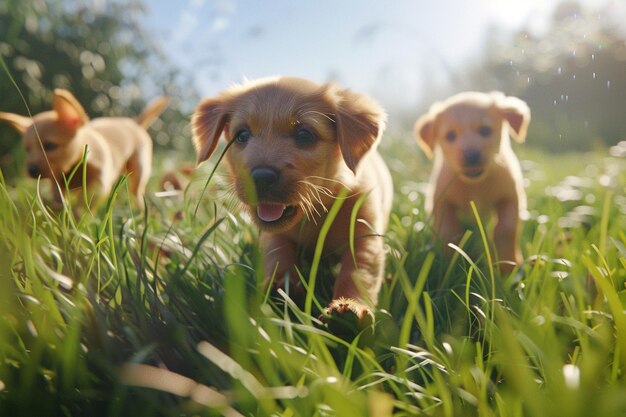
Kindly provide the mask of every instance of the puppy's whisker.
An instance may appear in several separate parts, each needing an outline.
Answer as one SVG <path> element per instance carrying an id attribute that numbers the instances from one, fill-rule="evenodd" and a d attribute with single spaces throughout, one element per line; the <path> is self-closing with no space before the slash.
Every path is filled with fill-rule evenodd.
<path id="1" fill-rule="evenodd" d="M 319 180 L 323 182 L 334 183 L 348 189 L 351 188 L 338 179 L 325 177 L 319 176 L 308 176 L 307 175 L 306 180 Z"/>
<path id="2" fill-rule="evenodd" d="M 307 180 L 303 180 L 299 182 L 301 183 L 308 187 L 312 188 L 316 190 L 316 192 L 321 193 L 329 197 L 333 198 L 335 197 L 331 189 Z"/>
<path id="3" fill-rule="evenodd" d="M 308 201 L 310 205 L 310 206 L 317 216 L 317 217 L 321 217 L 321 214 L 318 209 L 318 205 L 322 207 L 324 211 L 327 211 L 324 205 L 320 203 L 321 204 L 317 205 L 313 202 L 313 200 L 316 196 L 316 195 L 312 195 L 308 192 Z M 317 201 L 319 201 L 319 197 L 317 196 Z"/>
<path id="4" fill-rule="evenodd" d="M 311 209 L 312 209 L 311 202 L 305 196 L 300 193 L 298 194 L 300 203 L 298 204 L 299 206 L 302 210 L 306 217 L 308 221 L 312 221 L 315 222 Z"/>
<path id="5" fill-rule="evenodd" d="M 307 195 L 308 195 L 318 203 L 323 206 L 323 202 L 321 198 L 320 193 L 322 193 L 332 198 L 333 198 L 333 194 L 327 194 L 321 190 L 317 188 L 314 184 L 304 184 L 307 185 Z"/>
<path id="6" fill-rule="evenodd" d="M 328 211 L 322 200 L 320 193 L 326 194 L 333 199 L 333 194 L 327 194 L 322 190 L 320 190 L 320 187 L 312 183 L 304 181 L 299 182 L 304 186 L 304 196 L 302 192 L 299 193 L 307 202 L 314 210 L 318 217 L 321 217 L 321 213 L 319 212 L 318 207 L 319 205 L 326 212 Z"/>
<path id="7" fill-rule="evenodd" d="M 350 191 L 350 187 L 340 180 L 318 176 L 308 176 L 304 181 L 313 185 L 317 187 L 322 187 L 329 192 L 322 193 L 332 198 L 337 198 L 332 192 L 330 188 L 311 182 L 310 180 L 318 180 L 322 182 L 326 182 L 338 184 L 339 186 L 344 188 Z M 359 194 L 355 192 L 346 196 L 345 198 L 349 198 Z"/>

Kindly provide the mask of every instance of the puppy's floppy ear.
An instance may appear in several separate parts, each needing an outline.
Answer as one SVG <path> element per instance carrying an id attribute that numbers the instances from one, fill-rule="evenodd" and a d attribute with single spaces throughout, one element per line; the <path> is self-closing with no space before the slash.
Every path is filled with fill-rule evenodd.
<path id="1" fill-rule="evenodd" d="M 496 105 L 503 117 L 509 124 L 513 131 L 513 138 L 518 142 L 524 142 L 530 121 L 530 110 L 526 102 L 516 97 L 500 95 L 496 94 Z"/>
<path id="2" fill-rule="evenodd" d="M 196 107 L 191 120 L 193 136 L 193 142 L 197 157 L 197 163 L 207 160 L 213 153 L 230 117 L 228 107 L 223 99 L 219 98 L 210 98 L 204 100 Z"/>
<path id="3" fill-rule="evenodd" d="M 423 115 L 419 118 L 415 124 L 414 129 L 414 133 L 417 140 L 418 144 L 430 160 L 433 156 L 434 142 L 435 139 L 434 134 L 434 120 L 431 114 L 429 113 Z"/>
<path id="4" fill-rule="evenodd" d="M 57 114 L 57 123 L 67 130 L 75 131 L 89 121 L 89 118 L 84 109 L 76 99 L 69 91 L 61 89 L 55 89 L 53 93 L 52 108 Z"/>
<path id="5" fill-rule="evenodd" d="M 10 113 L 0 112 L 0 119 L 7 122 L 15 129 L 21 134 L 24 134 L 27 129 L 32 125 L 32 120 L 28 117 L 16 114 Z"/>
<path id="6" fill-rule="evenodd" d="M 347 166 L 354 172 L 361 159 L 378 141 L 385 127 L 386 115 L 384 111 L 377 103 L 365 96 L 346 89 L 337 89 L 335 119 L 338 143 Z"/>

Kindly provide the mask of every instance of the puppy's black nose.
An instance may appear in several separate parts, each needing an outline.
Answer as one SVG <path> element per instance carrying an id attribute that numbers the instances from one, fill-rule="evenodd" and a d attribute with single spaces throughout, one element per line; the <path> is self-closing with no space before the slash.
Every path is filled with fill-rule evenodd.
<path id="1" fill-rule="evenodd" d="M 466 166 L 475 166 L 480 165 L 482 161 L 482 157 L 480 151 L 471 149 L 464 152 L 464 161 Z"/>
<path id="2" fill-rule="evenodd" d="M 37 165 L 28 165 L 27 169 L 30 176 L 34 178 L 38 177 L 40 175 L 40 171 Z"/>
<path id="3" fill-rule="evenodd" d="M 266 193 L 278 182 L 279 178 L 279 172 L 273 168 L 267 167 L 259 167 L 252 170 L 251 175 L 258 195 L 261 196 Z"/>

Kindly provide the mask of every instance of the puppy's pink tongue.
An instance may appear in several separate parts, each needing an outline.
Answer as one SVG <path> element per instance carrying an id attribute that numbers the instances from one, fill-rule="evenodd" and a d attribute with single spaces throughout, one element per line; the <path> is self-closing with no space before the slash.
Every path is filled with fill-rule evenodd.
<path id="1" fill-rule="evenodd" d="M 285 211 L 286 207 L 285 205 L 277 204 L 270 204 L 264 203 L 266 204 L 259 204 L 257 208 L 257 214 L 260 219 L 266 222 L 272 222 L 278 220 L 282 216 L 284 211 Z"/>

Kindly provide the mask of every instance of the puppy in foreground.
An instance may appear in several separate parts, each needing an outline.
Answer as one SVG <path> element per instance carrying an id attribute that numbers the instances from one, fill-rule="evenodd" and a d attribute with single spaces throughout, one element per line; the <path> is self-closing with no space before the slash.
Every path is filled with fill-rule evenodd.
<path id="1" fill-rule="evenodd" d="M 429 157 L 436 155 L 426 202 L 426 209 L 433 215 L 434 229 L 444 244 L 458 241 L 465 230 L 463 225 L 474 220 L 470 202 L 474 202 L 482 220 L 495 213 L 497 217 L 493 233 L 493 241 L 503 272 L 512 269 L 512 264 L 521 264 L 522 256 L 518 240 L 520 228 L 520 211 L 526 209 L 526 200 L 520 163 L 511 148 L 510 134 L 519 142 L 524 142 L 530 120 L 530 111 L 526 103 L 519 99 L 496 92 L 488 93 L 464 92 L 432 105 L 428 113 L 420 117 L 415 126 L 415 134 L 419 144 Z"/>
<path id="2" fill-rule="evenodd" d="M 387 227 L 393 191 L 391 177 L 385 164 L 375 149 L 384 128 L 386 115 L 376 103 L 364 96 L 332 84 L 321 85 L 300 78 L 278 77 L 237 85 L 199 103 L 192 118 L 193 138 L 198 163 L 208 159 L 215 149 L 222 134 L 231 142 L 225 156 L 237 195 L 260 230 L 260 243 L 264 258 L 266 280 L 281 288 L 288 278 L 295 288 L 300 288 L 296 262 L 301 251 L 311 258 L 327 213 L 342 189 L 348 191 L 324 243 L 324 253 L 339 254 L 341 266 L 333 288 L 333 300 L 325 311 L 329 314 L 342 314 L 349 310 L 362 319 L 376 303 L 383 276 L 385 254 L 382 235 Z M 352 210 L 357 208 L 354 236 L 354 253 L 350 248 L 350 227 Z"/>
<path id="3" fill-rule="evenodd" d="M 17 114 L 0 112 L 0 120 L 6 121 L 22 134 L 27 156 L 27 169 L 30 176 L 48 178 L 59 185 L 54 185 L 56 201 L 60 202 L 66 190 L 64 181 L 81 161 L 87 146 L 86 165 L 86 183 L 89 194 L 96 202 L 108 195 L 120 175 L 129 173 L 129 188 L 136 200 L 141 203 L 151 171 L 152 153 L 152 141 L 146 130 L 165 108 L 169 100 L 163 97 L 159 98 L 151 104 L 135 119 L 119 117 L 102 117 L 90 121 L 84 109 L 70 92 L 62 89 L 54 89 L 52 103 L 52 110 L 40 113 L 31 118 Z M 70 190 L 82 187 L 83 179 L 81 166 L 69 182 Z"/>

